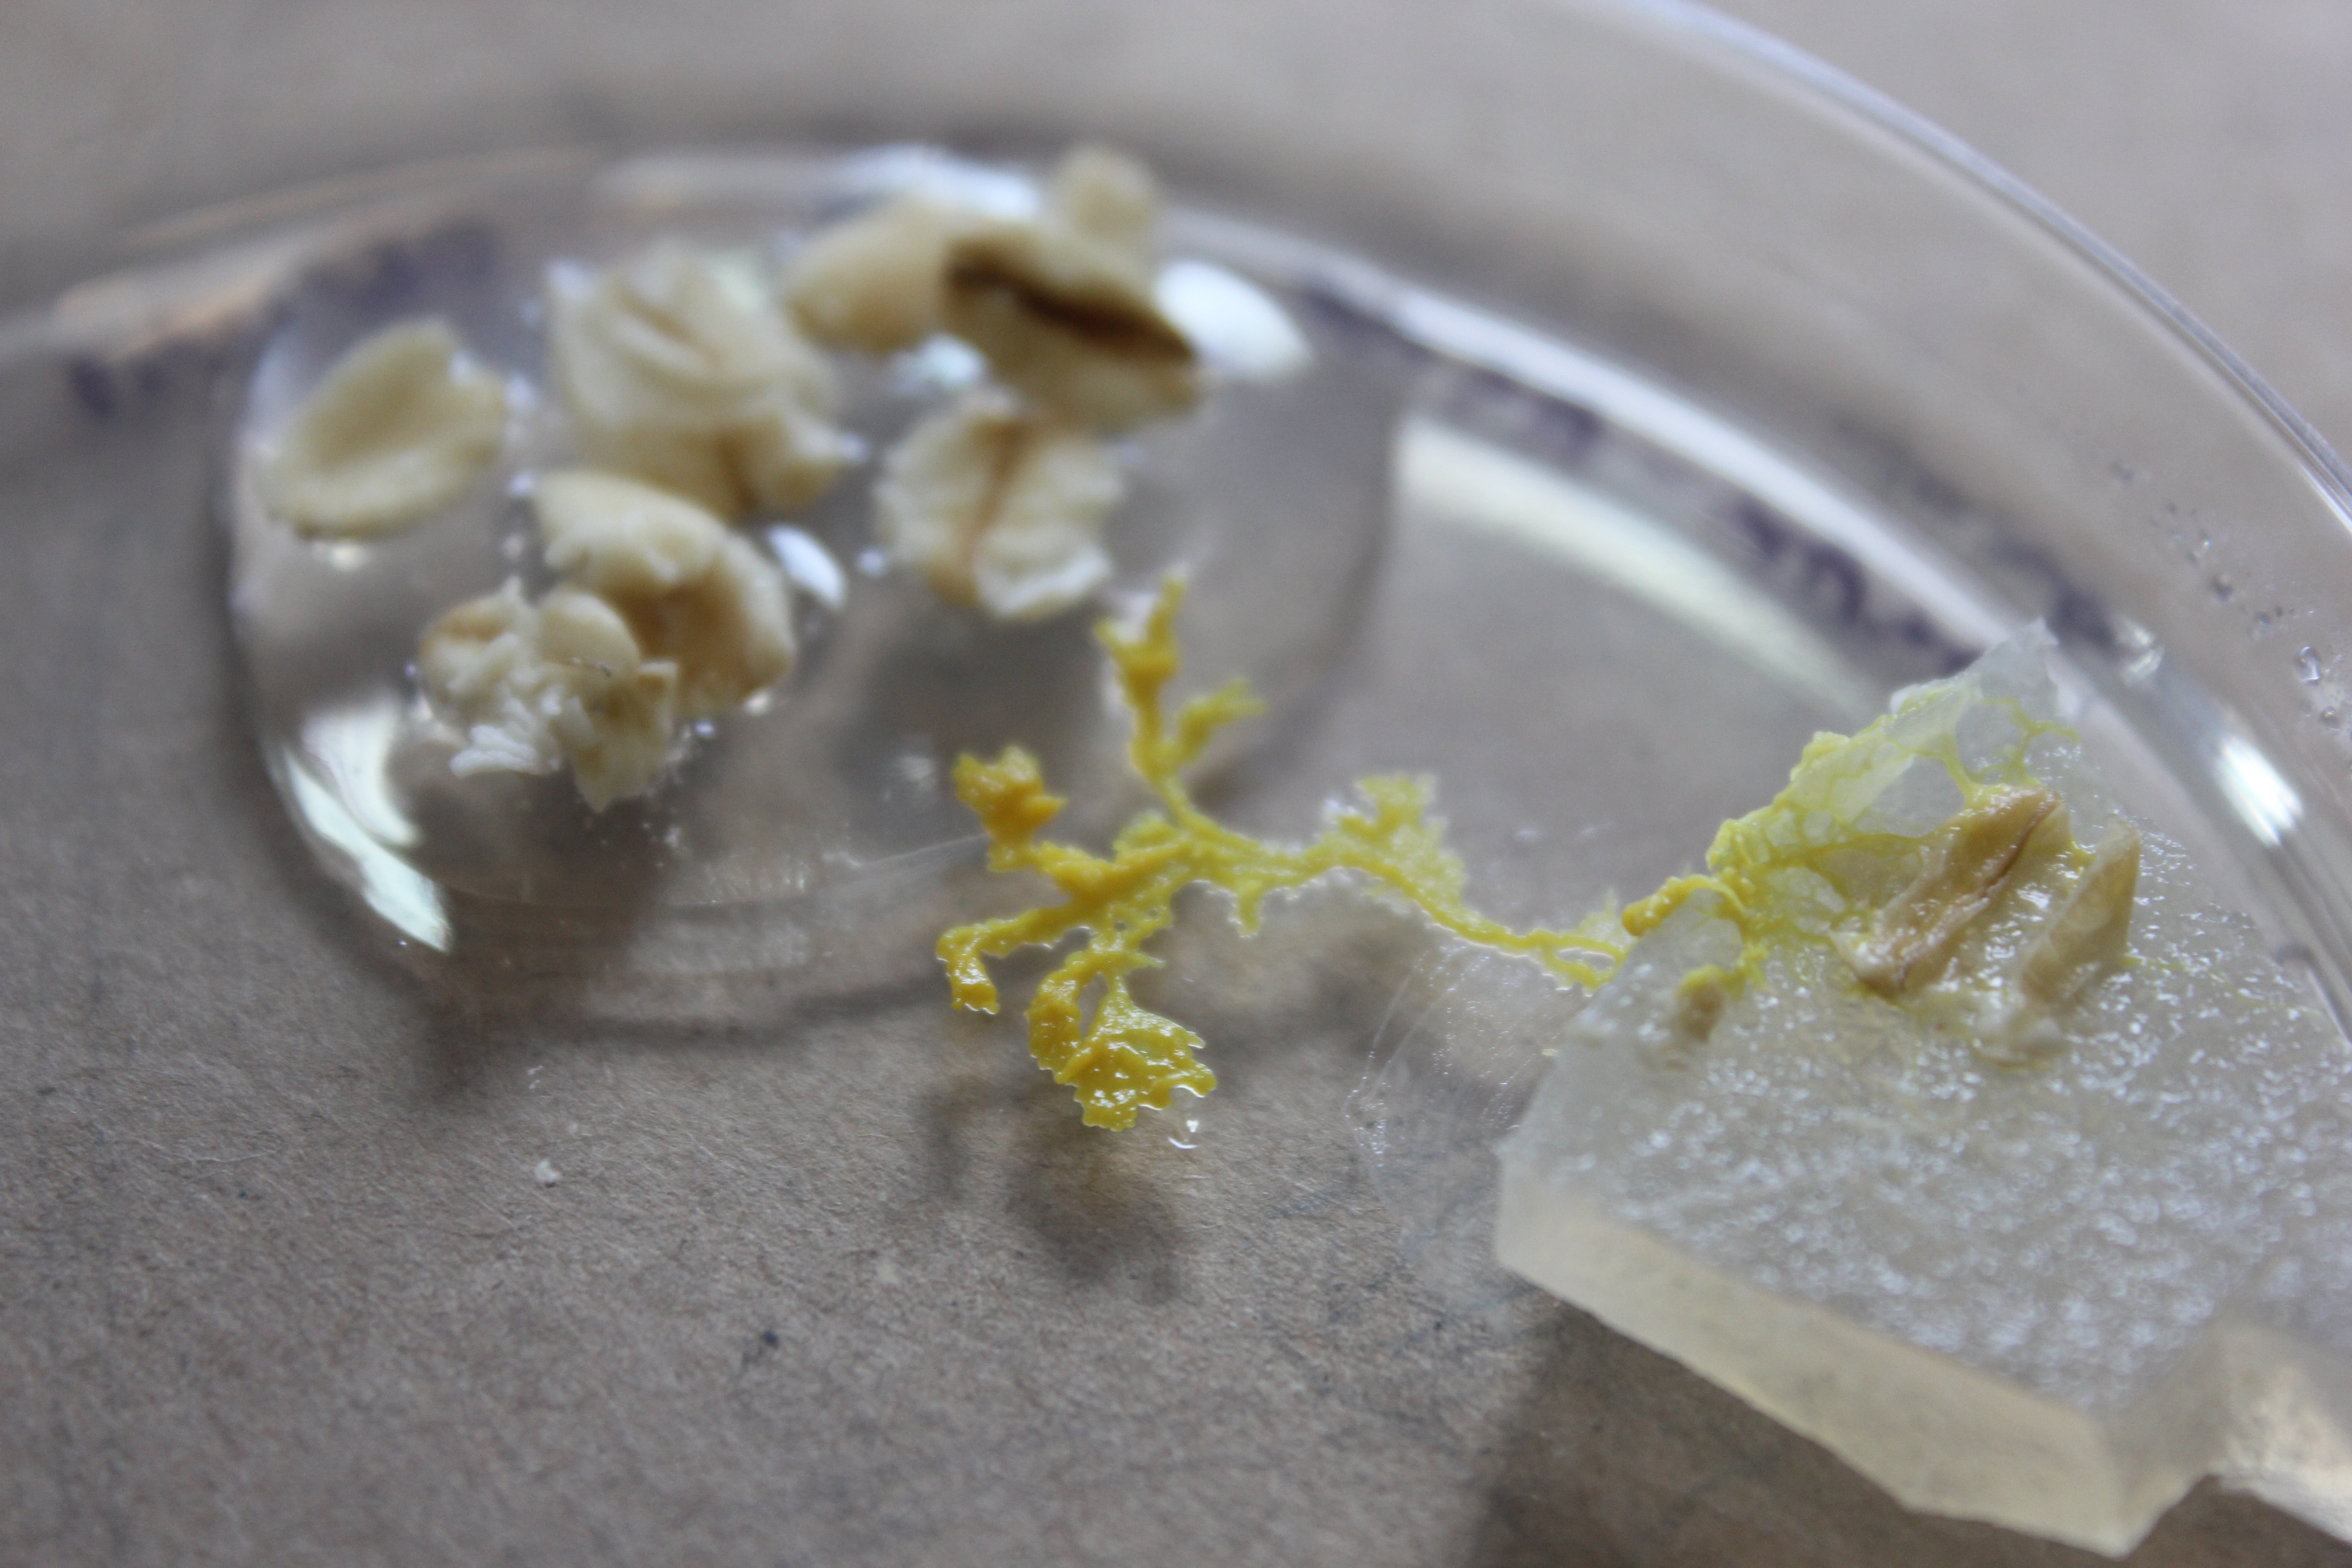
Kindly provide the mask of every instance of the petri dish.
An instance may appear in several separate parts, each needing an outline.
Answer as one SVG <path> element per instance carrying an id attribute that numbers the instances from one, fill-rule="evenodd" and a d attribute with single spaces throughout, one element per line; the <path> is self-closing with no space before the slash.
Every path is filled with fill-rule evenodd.
<path id="1" fill-rule="evenodd" d="M 301 651 L 256 663 L 227 642 L 238 420 L 273 340 L 446 286 L 478 289 L 488 353 L 551 250 L 622 243 L 654 216 L 735 241 L 786 228 L 856 149 L 908 142 L 1015 164 L 1082 132 L 1131 145 L 1161 171 L 1181 211 L 1175 246 L 1273 292 L 1354 388 L 1345 493 L 1379 541 L 1349 534 L 1304 629 L 1256 613 L 1189 635 L 1193 670 L 1265 681 L 1282 715 L 1218 773 L 1213 799 L 1252 829 L 1297 836 L 1348 779 L 1375 768 L 1433 772 L 1479 905 L 1515 921 L 1566 916 L 1678 867 L 1716 822 L 1770 791 L 1797 744 L 2038 616 L 2058 635 L 2071 679 L 2105 703 L 2129 783 L 2321 987 L 2342 991 L 2352 784 L 2342 721 L 2347 489 L 2340 466 L 2239 362 L 2095 240 L 1959 146 L 1794 54 L 1691 7 L 1496 3 L 1429 15 L 1314 5 L 1088 13 L 1042 4 L 967 19 L 916 6 L 740 11 L 656 37 L 611 18 L 475 49 L 415 93 L 298 61 L 370 58 L 373 21 L 249 37 L 227 93 L 137 104 L 139 154 L 31 183 L 6 231 L 5 492 L 26 551 L 10 645 L 25 667 L 79 672 L 52 700 L 19 695 L 18 823 L 83 848 L 19 884 L 66 910 L 133 899 L 159 842 L 241 900 L 218 931 L 158 883 L 150 924 L 91 913 L 51 967 L 152 939 L 175 963 L 114 975 L 115 994 L 187 1017 L 186 1062 L 226 1052 L 246 1082 L 291 1082 L 334 999 L 366 998 L 391 934 L 328 896 L 293 816 L 268 804 L 256 754 L 353 806 L 379 752 L 408 612 L 375 629 L 340 731 L 302 679 L 341 679 Z M 1302 899 L 1252 948 L 1229 942 L 1210 908 L 1175 932 L 1156 1004 L 1210 1035 L 1227 1084 L 1192 1118 L 1110 1152 L 1056 1141 L 1069 1107 L 1028 1087 L 1016 1038 L 940 1023 L 928 938 L 992 897 L 946 809 L 866 822 L 851 858 L 905 874 L 803 890 L 799 866 L 701 847 L 713 880 L 674 903 L 571 903 L 551 921 L 478 859 L 427 869 L 473 904 L 446 955 L 411 934 L 398 979 L 456 1058 L 488 1052 L 500 1135 L 529 1126 L 523 1068 L 499 1077 L 498 1042 L 526 1042 L 580 1104 L 589 1061 L 616 1079 L 609 1144 L 643 1164 L 784 1143 L 810 1185 L 791 1201 L 719 1163 L 703 1195 L 648 1183 L 612 1203 L 710 1251 L 692 1283 L 594 1274 L 615 1326 L 515 1327 L 504 1352 L 589 1346 L 622 1371 L 637 1430 L 676 1453 L 699 1405 L 656 1399 L 648 1322 L 750 1322 L 756 1286 L 722 1238 L 792 1239 L 844 1304 L 909 1277 L 947 1283 L 889 1320 L 899 1342 L 972 1349 L 975 1314 L 1050 1328 L 1133 1386 L 1085 1400 L 1046 1352 L 995 1346 L 999 1363 L 1066 1404 L 1067 1434 L 1038 1436 L 986 1388 L 898 1439 L 944 1481 L 904 1505 L 895 1550 L 979 1509 L 975 1552 L 1075 1523 L 1085 1510 L 1034 1479 L 1085 1452 L 1131 1466 L 1221 1449 L 1244 1457 L 1154 1510 L 1096 1500 L 1131 1540 L 1262 1543 L 1297 1527 L 1284 1488 L 1395 1530 L 1335 1525 L 1367 1561 L 1427 1556 L 1431 1536 L 1382 1510 L 1458 1500 L 1481 1472 L 1325 1404 L 1276 1434 L 1346 1432 L 1357 1467 L 1343 1479 L 1201 1414 L 1299 1356 L 1358 1409 L 1441 1388 L 1542 1488 L 1545 1424 L 1572 1376 L 1503 1343 L 1433 1370 L 1399 1319 L 1375 1345 L 1297 1303 L 1402 1300 L 1469 1324 L 1552 1325 L 1486 1258 L 1490 1153 L 1542 1041 L 1474 1000 L 1526 991 L 1346 897 Z M 737 1404 L 774 1425 L 703 1471 L 717 1553 L 741 1552 L 776 1515 L 762 1465 L 795 1466 L 870 1500 L 887 1466 L 826 1470 L 786 1427 L 856 1447 L 860 1403 L 773 1345 L 804 1313 L 727 1348 Z M 306 1124 L 192 1068 L 174 1087 L 114 1063 L 89 1080 L 115 1122 L 170 1135 L 201 1116 L 263 1134 Z M 386 1087 L 278 1164 L 313 1193 L 356 1197 L 350 1157 L 404 1115 Z M 1001 1183 L 1004 1203 L 910 1231 L 881 1148 L 913 1123 L 937 1184 Z M 1076 638 L 1045 648 L 1083 726 L 1057 763 L 1088 804 L 1118 789 Z M 279 999 L 186 976 L 241 923 L 277 933 L 301 963 L 266 970 Z M 625 1510 L 643 1487 L 554 1439 L 605 1488 L 542 1527 L 644 1543 Z M 469 1189 L 403 1144 L 390 1225 L 447 1212 Z M 34 986 L 58 1060 L 100 1064 L 103 1025 Z M 1213 1365 L 1165 1347 L 1215 1337 L 1216 1300 L 1246 1300 L 1269 1330 Z M 929 721 L 887 725 L 856 764 L 909 780 L 908 737 L 962 742 Z M 834 1349 L 894 1389 L 881 1339 L 847 1305 Z M 1005 1267 L 960 1295 L 944 1263 L 962 1225 Z M 855 1510 L 810 1510 L 795 1527 L 812 1552 L 851 1551 Z M 2327 1524 L 2325 1491 L 2249 1471 L 2235 1481 Z M 822 1030 L 858 1074 L 751 1047 Z M 393 1300 L 404 1286 L 322 1231 L 319 1255 Z M 1172 1331 L 1148 1327 L 1085 1290 L 1123 1274 Z M 394 1420 L 391 1441 L 433 1475 L 428 1412 Z M 385 1002 L 341 1070 L 378 1085 Z M 809 680 L 851 672 L 847 636 L 814 645 Z M 495 576 L 499 523 L 487 518 L 463 569 Z M 526 1247 L 517 1267 L 560 1294 L 563 1260 Z M 659 862 L 671 824 L 656 814 L 625 853 Z M 910 1376 L 962 1377 L 946 1349 L 913 1354 Z M 543 221 L 565 238 L 510 249 L 494 235 Z M 446 43 L 471 27 L 455 7 L 413 24 Z M 1598 1470 L 1624 1497 L 1652 1484 L 1630 1459 Z M 1003 1475 L 955 1468 L 942 1444 L 995 1455 Z M 348 1393 L 333 1368 L 297 1354 L 300 1377 Z M 1868 1530 L 1911 1530 L 1844 1492 Z"/>

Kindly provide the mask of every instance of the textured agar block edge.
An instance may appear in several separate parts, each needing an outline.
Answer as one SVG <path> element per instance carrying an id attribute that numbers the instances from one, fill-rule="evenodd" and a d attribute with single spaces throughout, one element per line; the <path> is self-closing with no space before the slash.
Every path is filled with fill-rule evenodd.
<path id="1" fill-rule="evenodd" d="M 1734 1393 L 1799 1434 L 1820 1443 L 1912 1509 L 1998 1524 L 2119 1558 L 2205 1473 L 2352 1541 L 2352 1368 L 2290 1336 L 2250 1323 L 2221 1321 L 2139 1405 L 2110 1424 L 1941 1354 L 1864 1328 L 1822 1307 L 1752 1287 L 1552 1187 L 1505 1151 L 1496 1248 L 1502 1265 Z"/>

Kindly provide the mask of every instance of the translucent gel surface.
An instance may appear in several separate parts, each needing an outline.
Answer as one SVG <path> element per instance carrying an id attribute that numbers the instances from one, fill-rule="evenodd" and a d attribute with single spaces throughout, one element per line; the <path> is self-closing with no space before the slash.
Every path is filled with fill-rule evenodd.
<path id="1" fill-rule="evenodd" d="M 511 193 L 317 266 L 291 290 L 259 351 L 224 468 L 235 548 L 232 597 L 267 757 L 323 858 L 410 941 L 445 950 L 530 944 L 546 963 L 673 969 L 657 939 L 664 925 L 738 910 L 731 935 L 751 969 L 793 968 L 790 943 L 759 938 L 760 924 L 785 906 L 838 923 L 816 901 L 970 858 L 976 838 L 945 783 L 955 756 L 1021 740 L 1103 821 L 1119 810 L 1117 722 L 1105 699 L 1087 608 L 1033 625 L 1005 625 L 940 602 L 918 581 L 883 567 L 868 521 L 874 459 L 920 411 L 979 373 L 976 357 L 944 340 L 887 362 L 835 355 L 846 395 L 843 421 L 867 456 L 804 512 L 755 519 L 754 531 L 795 580 L 803 657 L 786 682 L 710 727 L 670 781 L 654 795 L 592 813 L 565 777 L 450 772 L 457 736 L 423 707 L 408 668 L 419 629 L 440 610 L 517 575 L 544 584 L 519 478 L 574 458 L 542 384 L 541 293 L 551 269 L 604 263 L 664 235 L 782 257 L 823 220 L 910 183 L 1003 210 L 1034 200 L 1024 176 L 909 151 L 838 160 L 669 160 Z M 1129 494 L 1108 526 L 1118 574 L 1102 604 L 1114 607 L 1177 567 L 1193 574 L 1200 604 L 1188 629 L 1283 705 L 1309 690 L 1346 629 L 1387 525 L 1390 439 L 1402 388 L 1370 345 L 1332 331 L 1187 243 L 1179 226 L 1168 287 L 1224 382 L 1197 412 L 1121 438 Z M 373 543 L 300 540 L 260 503 L 255 453 L 343 348 L 387 321 L 423 313 L 450 318 L 481 356 L 515 377 L 520 408 L 500 464 L 456 505 L 407 533 Z M 635 933 L 619 947 L 581 934 L 618 921 Z"/>
<path id="2" fill-rule="evenodd" d="M 2179 845 L 2148 832 L 2131 939 L 2136 958 L 2060 1014 L 2069 1044 L 2047 1064 L 2015 1069 L 1990 1065 L 1959 1028 L 1936 1027 L 1863 990 L 1825 943 L 1783 942 L 1702 1044 L 1659 1026 L 1686 971 L 1738 952 L 1731 926 L 1695 901 L 1654 932 L 1560 1037 L 1553 1068 L 1505 1152 L 1502 1260 L 1765 1404 L 1911 1500 L 2120 1552 L 2200 1472 L 2321 1491 L 2346 1479 L 2333 1463 L 2264 1454 L 2266 1422 L 2225 1384 L 2266 1364 L 2263 1334 L 2301 1318 L 2320 1347 L 2351 1345 L 2295 1304 L 2352 1252 L 2352 1110 L 2343 1095 L 2347 1050 L 2330 1016 L 2273 959 L 2250 920 L 2223 909 Z M 2035 744 L 2033 770 L 2069 803 L 2078 840 L 2094 842 L 2116 807 L 2072 743 Z M 2048 710 L 2029 649 L 2011 647 L 1983 667 L 1983 700 L 1958 726 L 1961 739 L 2005 728 L 2002 698 Z M 1955 965 L 2000 973 L 2028 937 L 2032 911 L 2012 899 L 1970 936 Z M 1930 801 L 1942 770 L 1924 763 L 1883 795 L 1872 820 L 1916 834 L 1950 807 Z M 2323 1399 L 2306 1414 L 2323 1424 L 2343 1413 Z"/>

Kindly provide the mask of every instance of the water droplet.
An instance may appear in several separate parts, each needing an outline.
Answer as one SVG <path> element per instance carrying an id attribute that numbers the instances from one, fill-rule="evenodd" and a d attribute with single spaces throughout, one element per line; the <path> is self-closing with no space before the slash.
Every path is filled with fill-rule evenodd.
<path id="1" fill-rule="evenodd" d="M 2306 684 L 2316 685 L 2322 679 L 2323 673 L 2319 658 L 2314 647 L 2306 646 L 2299 650 L 2298 660 L 2302 679 Z"/>
<path id="2" fill-rule="evenodd" d="M 2227 575 L 2215 575 L 2210 584 L 2210 589 L 2217 601 L 2226 603 L 2233 596 L 2236 587 L 2234 581 Z"/>
<path id="3" fill-rule="evenodd" d="M 2119 674 L 2127 684 L 2139 685 L 2153 678 L 2163 661 L 2164 648 L 2151 639 L 2147 647 L 2128 651 L 2128 656 L 2119 662 Z"/>
<path id="4" fill-rule="evenodd" d="M 938 761 L 927 751 L 919 747 L 903 752 L 892 761 L 891 769 L 901 783 L 922 791 L 935 789 L 939 772 Z"/>

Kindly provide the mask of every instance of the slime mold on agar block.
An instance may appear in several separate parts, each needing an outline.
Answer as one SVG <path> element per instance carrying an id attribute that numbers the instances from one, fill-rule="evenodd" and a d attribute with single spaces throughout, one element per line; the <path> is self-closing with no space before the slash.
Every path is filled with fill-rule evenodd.
<path id="1" fill-rule="evenodd" d="M 2130 952 L 2059 1011 L 2063 1044 L 2028 1066 L 2005 1066 L 1960 1010 L 1898 1005 L 1864 987 L 1832 941 L 1773 940 L 1708 1030 L 1688 1027 L 1685 976 L 1741 959 L 1742 934 L 1710 896 L 1693 897 L 1645 935 L 1570 1027 L 1527 1117 L 1505 1145 L 1497 1251 L 1503 1264 L 1701 1373 L 1835 1452 L 1913 1507 L 1993 1522 L 2120 1555 L 2200 1476 L 2210 1473 L 2352 1539 L 2352 1142 L 2351 1052 L 2332 1019 L 2271 957 L 2252 921 L 2220 907 L 2177 844 L 2146 829 Z M 1901 694 L 1883 732 L 1930 752 L 1948 742 L 1973 777 L 2021 769 L 2063 797 L 2078 845 L 2097 844 L 2118 813 L 2057 715 L 2039 633 L 2012 639 L 1953 681 Z M 1958 802 L 1946 767 L 1925 753 L 1848 795 L 1839 830 L 1878 843 L 1922 839 Z M 1989 914 L 1955 958 L 1956 986 L 2017 963 L 2047 905 Z"/>

